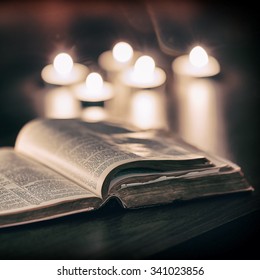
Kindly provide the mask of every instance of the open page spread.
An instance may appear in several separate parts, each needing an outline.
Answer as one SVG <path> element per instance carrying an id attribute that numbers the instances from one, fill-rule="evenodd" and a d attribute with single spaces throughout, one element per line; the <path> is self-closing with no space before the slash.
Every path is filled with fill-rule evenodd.
<path id="1" fill-rule="evenodd" d="M 140 132 L 140 133 L 117 129 L 109 125 L 105 126 L 102 124 L 93 126 L 78 120 L 41 120 L 36 120 L 26 125 L 19 134 L 15 147 L 17 151 L 30 157 L 46 165 L 60 173 L 99 196 L 102 197 L 102 186 L 108 174 L 115 168 L 123 164 L 147 161 L 147 167 L 154 167 L 150 161 L 158 161 L 156 168 L 160 170 L 163 166 L 160 160 L 170 161 L 177 160 L 175 161 L 199 160 L 204 158 L 201 155 L 192 153 L 176 144 L 164 142 L 160 139 L 152 139 L 155 135 Z M 164 168 L 170 170 L 171 166 L 166 162 Z M 202 164 L 207 164 L 207 161 L 203 160 Z"/>
<path id="2" fill-rule="evenodd" d="M 2 220 L 1 216 L 17 212 L 21 212 L 36 209 L 41 209 L 53 205 L 63 203 L 68 201 L 91 198 L 98 198 L 94 194 L 79 186 L 64 177 L 42 165 L 14 152 L 13 149 L 3 148 L 0 151 L 0 221 Z"/>
<path id="3" fill-rule="evenodd" d="M 8 226 L 43 220 L 96 209 L 100 207 L 113 197 L 121 201 L 122 206 L 128 208 L 136 208 L 169 203 L 178 200 L 185 200 L 214 195 L 253 190 L 236 164 L 201 151 L 177 138 L 167 131 L 137 131 L 113 124 L 105 123 L 90 124 L 77 120 L 38 119 L 27 124 L 20 132 L 17 138 L 15 149 L 7 148 L 0 148 L 0 228 Z"/>

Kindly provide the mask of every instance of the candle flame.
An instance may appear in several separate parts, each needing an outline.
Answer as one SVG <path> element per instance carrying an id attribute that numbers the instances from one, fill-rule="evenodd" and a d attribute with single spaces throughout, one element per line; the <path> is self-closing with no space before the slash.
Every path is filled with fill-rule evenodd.
<path id="1" fill-rule="evenodd" d="M 207 53 L 202 47 L 198 46 L 195 46 L 191 51 L 189 55 L 189 60 L 192 65 L 196 67 L 202 67 L 206 65 L 207 65 L 208 61 L 208 57 Z"/>
<path id="2" fill-rule="evenodd" d="M 103 80 L 102 76 L 99 73 L 93 72 L 89 74 L 86 79 L 86 86 L 88 90 L 92 93 L 98 93 L 102 90 L 103 86 Z"/>
<path id="3" fill-rule="evenodd" d="M 60 75 L 68 75 L 71 71 L 73 67 L 73 61 L 71 57 L 71 56 L 66 53 L 60 53 L 55 57 L 53 62 L 54 68 Z"/>
<path id="4" fill-rule="evenodd" d="M 155 68 L 155 63 L 152 57 L 145 55 L 140 57 L 139 57 L 135 63 L 134 68 L 134 74 L 136 78 L 136 79 L 140 80 L 144 82 L 148 82 L 153 80 L 153 76 Z"/>
<path id="5" fill-rule="evenodd" d="M 133 50 L 130 44 L 129 44 L 125 42 L 119 42 L 113 47 L 112 52 L 114 59 L 118 61 L 118 62 L 125 63 L 129 61 L 133 56 Z"/>

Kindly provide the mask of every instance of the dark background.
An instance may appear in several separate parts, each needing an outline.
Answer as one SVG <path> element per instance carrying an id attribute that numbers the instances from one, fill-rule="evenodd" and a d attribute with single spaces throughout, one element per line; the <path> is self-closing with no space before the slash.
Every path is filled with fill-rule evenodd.
<path id="1" fill-rule="evenodd" d="M 259 189 L 259 159 L 260 155 L 259 118 L 260 113 L 259 70 L 259 27 L 256 3 L 248 1 L 222 3 L 218 1 L 162 1 L 22 1 L 3 1 L 0 6 L 0 146 L 13 145 L 18 132 L 25 123 L 38 116 L 37 96 L 34 91 L 35 87 L 42 87 L 40 72 L 43 67 L 52 61 L 54 55 L 60 51 L 67 51 L 73 55 L 77 62 L 93 67 L 97 67 L 97 59 L 100 53 L 111 48 L 115 41 L 124 40 L 131 42 L 135 49 L 153 53 L 159 64 L 170 73 L 172 60 L 177 56 L 187 52 L 191 44 L 195 41 L 201 42 L 208 46 L 211 54 L 217 58 L 221 65 L 221 75 L 216 78 L 223 84 L 226 90 L 224 114 L 227 128 L 227 139 L 230 149 L 231 158 L 241 166 L 252 185 Z M 226 257 L 244 256 L 241 251 L 251 252 L 250 257 L 259 257 L 259 250 L 255 250 L 259 244 L 258 237 L 260 232 L 258 227 L 259 213 L 257 212 L 249 217 L 230 223 L 219 232 L 218 228 L 206 236 L 202 235 L 198 237 L 196 242 L 189 241 L 166 252 L 176 257 L 193 258 L 198 256 L 223 258 L 223 250 L 232 243 L 233 249 L 226 250 Z M 215 255 L 207 249 L 220 235 L 223 239 L 222 247 L 215 247 Z M 173 130 L 177 130 L 174 121 L 169 120 Z M 169 118 L 174 114 L 169 107 Z M 162 258 L 163 254 L 154 257 Z M 200 246 L 203 241 L 205 248 Z"/>

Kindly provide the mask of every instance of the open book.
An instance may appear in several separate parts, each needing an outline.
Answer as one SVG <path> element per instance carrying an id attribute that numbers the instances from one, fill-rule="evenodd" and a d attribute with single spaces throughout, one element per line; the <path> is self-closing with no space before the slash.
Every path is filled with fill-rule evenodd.
<path id="1" fill-rule="evenodd" d="M 18 135 L 14 148 L 0 148 L 0 227 L 4 227 L 48 219 L 80 212 L 94 210 L 104 205 L 111 197 L 116 197 L 124 208 L 136 208 L 169 203 L 176 200 L 186 200 L 200 197 L 253 190 L 244 177 L 239 167 L 231 162 L 209 155 L 183 142 L 168 132 L 152 130 L 146 131 L 138 131 L 107 123 L 87 123 L 77 120 L 36 119 L 25 125 Z"/>

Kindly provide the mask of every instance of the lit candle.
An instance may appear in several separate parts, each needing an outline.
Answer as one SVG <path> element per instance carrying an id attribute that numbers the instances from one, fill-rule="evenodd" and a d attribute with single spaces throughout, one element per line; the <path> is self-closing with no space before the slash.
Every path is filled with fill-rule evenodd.
<path id="1" fill-rule="evenodd" d="M 114 45 L 114 46 L 111 51 L 106 51 L 101 54 L 98 59 L 98 61 L 100 65 L 105 71 L 110 72 L 118 72 L 130 65 L 132 61 L 135 55 L 135 54 L 131 45 L 125 42 L 119 42 Z"/>
<path id="2" fill-rule="evenodd" d="M 214 57 L 210 56 L 208 56 L 207 52 L 200 46 L 196 46 L 190 51 L 189 55 L 183 55 L 175 59 L 172 64 L 172 68 L 174 72 L 175 73 L 181 75 L 193 77 L 208 77 L 216 75 L 220 72 L 220 66 L 218 62 Z"/>
<path id="3" fill-rule="evenodd" d="M 60 53 L 54 58 L 53 63 L 48 65 L 44 67 L 41 73 L 41 76 L 44 81 L 48 84 L 57 85 L 69 85 L 77 83 L 82 81 L 85 79 L 88 72 L 88 68 L 87 67 L 83 65 L 78 63 L 74 63 L 70 55 L 66 53 Z"/>
<path id="4" fill-rule="evenodd" d="M 178 105 L 178 134 L 186 141 L 204 150 L 220 155 L 224 156 L 226 152 L 225 140 L 225 124 L 223 118 L 222 106 L 220 100 L 223 100 L 222 92 L 219 91 L 219 85 L 214 80 L 206 79 L 190 79 L 185 81 L 179 80 L 174 83 L 174 91 L 176 94 L 176 102 Z"/>
<path id="5" fill-rule="evenodd" d="M 133 67 L 131 67 L 128 69 L 123 73 L 121 78 L 124 84 L 130 87 L 137 88 L 154 88 L 163 85 L 166 79 L 166 75 L 164 71 L 160 68 L 156 66 L 154 61 L 152 57 L 145 55 L 143 55 L 137 59 Z"/>
<path id="6" fill-rule="evenodd" d="M 166 108 L 164 96 L 158 92 L 153 90 L 141 90 L 135 92 L 131 97 L 129 101 L 129 113 L 127 117 L 128 122 L 141 129 L 158 129 L 167 128 L 167 122 L 166 113 L 165 106 Z"/>
<path id="7" fill-rule="evenodd" d="M 81 105 L 79 101 L 74 96 L 70 90 L 66 87 L 60 87 L 49 90 L 43 95 L 44 97 L 44 116 L 48 118 L 65 119 L 72 118 L 76 118 L 80 116 L 81 109 Z"/>
<path id="8" fill-rule="evenodd" d="M 95 72 L 91 72 L 87 77 L 85 83 L 82 83 L 74 86 L 73 89 L 77 98 L 82 101 L 89 102 L 102 102 L 108 100 L 112 98 L 114 94 L 112 85 L 110 83 L 103 81 L 102 77 L 99 73 Z"/>

